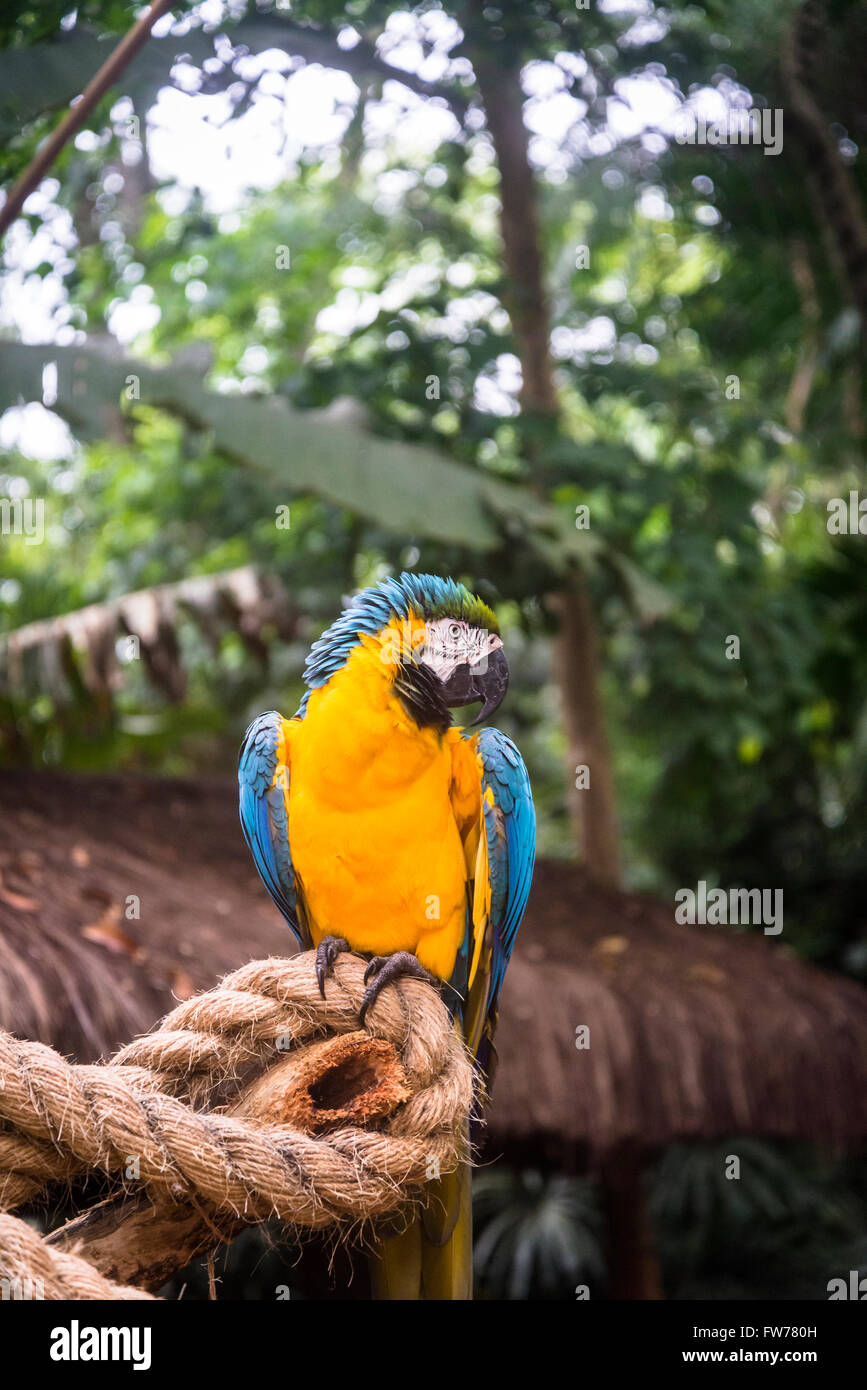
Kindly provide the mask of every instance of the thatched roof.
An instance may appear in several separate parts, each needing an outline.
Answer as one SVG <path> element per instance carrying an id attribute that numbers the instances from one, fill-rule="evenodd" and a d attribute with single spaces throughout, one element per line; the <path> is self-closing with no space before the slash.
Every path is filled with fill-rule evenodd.
<path id="1" fill-rule="evenodd" d="M 489 1152 L 572 1165 L 603 1154 L 622 1141 L 651 1147 L 678 1139 L 748 1133 L 852 1143 L 867 1135 L 867 990 L 800 962 L 780 942 L 726 928 L 675 925 L 672 906 L 644 896 L 597 890 L 571 865 L 542 860 L 501 1003 L 500 1062 L 489 1120 Z M 0 1025 L 87 1059 L 104 1054 L 155 1021 L 173 1002 L 249 958 L 288 952 L 293 941 L 259 883 L 238 830 L 234 786 L 228 781 L 203 782 L 0 772 Z M 123 906 L 132 894 L 140 899 L 140 919 L 126 919 Z M 575 1048 L 576 1027 L 589 1025 L 590 1049 Z"/>
<path id="2" fill-rule="evenodd" d="M 855 982 L 800 962 L 783 942 L 727 927 L 677 925 L 673 906 L 648 897 L 594 889 L 575 867 L 550 861 L 538 864 L 531 904 L 503 992 L 498 1049 L 500 1065 L 490 1118 L 493 1144 L 512 1152 L 522 1148 L 568 1163 L 582 1156 L 598 1157 L 621 1142 L 651 1147 L 679 1139 L 747 1134 L 851 1144 L 867 1138 L 867 990 Z M 589 1050 L 576 1049 L 576 1026 L 589 1024 Z"/>
<path id="3" fill-rule="evenodd" d="M 126 776 L 79 777 L 67 773 L 0 772 L 0 1026 L 72 1053 L 79 1060 L 93 1060 L 154 1023 L 172 1004 L 172 999 L 212 985 L 218 976 L 251 958 L 289 953 L 293 940 L 260 885 L 238 825 L 235 787 L 226 779 L 213 783 Z M 139 919 L 127 916 L 133 894 L 139 899 Z"/>
<path id="4" fill-rule="evenodd" d="M 117 647 L 132 642 L 150 680 L 170 702 L 184 699 L 187 681 L 178 634 L 182 621 L 192 622 L 213 647 L 226 629 L 237 632 L 253 659 L 264 661 L 267 653 L 265 635 L 272 627 L 287 642 L 295 635 L 298 622 L 283 586 L 272 576 L 261 574 L 253 564 L 140 590 L 0 634 L 0 694 L 12 702 L 38 693 L 49 694 L 60 708 L 74 701 L 81 684 L 98 703 L 110 702 L 123 685 L 125 668 Z"/>

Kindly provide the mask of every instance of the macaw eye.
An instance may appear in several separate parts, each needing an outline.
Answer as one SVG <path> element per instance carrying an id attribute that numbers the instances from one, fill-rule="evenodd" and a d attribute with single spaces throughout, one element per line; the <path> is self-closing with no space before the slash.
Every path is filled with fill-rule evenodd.
<path id="1" fill-rule="evenodd" d="M 460 639 L 462 635 L 462 629 L 460 623 L 452 623 L 449 627 L 449 635 L 452 640 L 456 641 Z"/>

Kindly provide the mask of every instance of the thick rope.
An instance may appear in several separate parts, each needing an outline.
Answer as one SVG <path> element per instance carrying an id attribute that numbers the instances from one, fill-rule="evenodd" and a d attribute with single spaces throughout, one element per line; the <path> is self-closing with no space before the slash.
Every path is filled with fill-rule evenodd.
<path id="1" fill-rule="evenodd" d="M 12 1298 L 58 1300 L 144 1300 L 154 1298 L 147 1291 L 114 1283 L 101 1275 L 90 1263 L 74 1254 L 51 1248 L 27 1222 L 0 1213 L 0 1277 L 10 1281 L 4 1296 Z"/>
<path id="2" fill-rule="evenodd" d="M 327 1034 L 357 1031 L 365 962 L 348 954 L 340 957 L 323 1002 L 316 982 L 313 952 L 289 959 L 254 962 L 226 977 L 217 988 L 177 1006 L 155 1031 L 124 1047 L 107 1065 L 72 1066 L 50 1048 L 0 1033 L 0 1207 L 8 1210 L 29 1199 L 51 1182 L 95 1171 L 118 1177 L 135 1158 L 141 1182 L 151 1190 L 258 1222 L 274 1215 L 295 1227 L 313 1229 L 350 1225 L 391 1213 L 420 1191 L 432 1173 L 447 1173 L 465 1158 L 465 1124 L 472 1097 L 472 1066 L 440 999 L 428 985 L 411 979 L 386 987 L 366 1016 L 366 1031 L 395 1045 L 405 1070 L 411 1097 L 377 1130 L 347 1127 L 317 1137 L 289 1127 L 266 1127 L 200 1109 L 252 1062 L 264 1063 Z M 7 1216 L 0 1225 L 0 1278 L 21 1279 L 34 1273 L 34 1241 L 42 1252 L 38 1265 L 48 1297 L 138 1297 L 142 1292 L 106 1293 L 107 1282 L 94 1270 L 77 1280 L 72 1257 L 46 1245 L 30 1227 Z M 49 1293 L 75 1285 L 81 1293 Z M 8 1233 L 23 1227 L 15 1241 Z M 104 1292 L 85 1292 L 99 1284 Z"/>

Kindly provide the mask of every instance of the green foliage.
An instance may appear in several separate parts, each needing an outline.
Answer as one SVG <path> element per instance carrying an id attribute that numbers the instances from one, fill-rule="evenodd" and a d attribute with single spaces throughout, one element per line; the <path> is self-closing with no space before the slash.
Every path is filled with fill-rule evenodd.
<path id="1" fill-rule="evenodd" d="M 567 1296 L 578 1282 L 596 1286 L 603 1275 L 604 1263 L 600 1242 L 601 1218 L 593 1184 L 560 1176 L 546 1177 L 534 1170 L 516 1171 L 500 1168 L 475 1174 L 473 1187 L 474 1251 L 477 1297 L 501 1299 L 552 1298 Z"/>
<path id="2" fill-rule="evenodd" d="M 273 486 L 283 484 L 289 493 L 311 493 L 377 522 L 390 533 L 411 537 L 429 537 L 481 552 L 501 544 L 501 525 L 516 543 L 522 540 L 540 552 L 554 570 L 571 560 L 591 557 L 599 550 L 596 540 L 575 530 L 559 510 L 537 500 L 529 490 L 462 467 L 423 447 L 378 438 L 365 429 L 363 418 L 349 427 L 339 416 L 292 410 L 279 396 L 264 400 L 204 390 L 199 373 L 178 363 L 164 370 L 78 348 L 42 348 L 6 343 L 0 349 L 4 370 L 5 404 L 41 398 L 44 367 L 53 362 L 57 373 L 57 411 L 71 421 L 81 439 L 100 437 L 108 410 L 115 409 L 123 391 L 134 391 L 145 404 L 165 409 L 207 434 L 217 452 L 244 465 L 248 472 L 265 472 Z M 424 492 L 416 484 L 420 474 L 427 480 Z"/>
<path id="3" fill-rule="evenodd" d="M 742 1296 L 745 1287 L 751 1297 L 826 1299 L 828 1280 L 858 1264 L 853 1234 L 863 1229 L 866 1213 L 863 1201 L 852 1188 L 852 1169 L 841 1163 L 821 1165 L 802 1153 L 757 1140 L 744 1138 L 706 1145 L 675 1145 L 664 1153 L 653 1173 L 651 1205 L 664 1266 L 677 1273 L 671 1296 L 685 1298 Z M 732 1154 L 740 1158 L 740 1177 L 726 1176 Z"/>
<path id="4" fill-rule="evenodd" d="M 860 1266 L 864 1259 L 863 1232 L 867 1215 L 862 1170 L 856 1161 L 821 1162 L 798 1148 L 745 1137 L 703 1144 L 676 1144 L 667 1148 L 645 1174 L 650 1212 L 667 1297 L 679 1299 L 723 1298 L 826 1299 L 828 1280 Z M 477 1173 L 474 1180 L 475 1261 L 478 1297 L 575 1300 L 577 1284 L 588 1285 L 591 1300 L 608 1294 L 604 1220 L 597 1186 L 589 1180 L 498 1168 Z M 732 1176 L 731 1156 L 740 1159 L 740 1176 Z"/>
<path id="5" fill-rule="evenodd" d="M 580 52 L 585 61 L 561 66 L 563 90 L 587 104 L 580 144 L 567 137 L 540 173 L 542 218 L 564 418 L 561 429 L 516 417 L 496 385 L 511 348 L 494 200 L 498 183 L 483 134 L 470 124 L 424 159 L 397 152 L 363 117 L 382 89 L 369 82 L 340 149 L 304 153 L 291 180 L 221 218 L 195 189 L 179 202 L 123 161 L 123 108 L 144 115 L 180 50 L 200 64 L 215 42 L 193 16 L 186 32 L 156 38 L 94 120 L 98 146 L 66 151 L 58 171 L 78 242 L 64 274 L 73 325 L 100 341 L 118 306 L 146 288 L 160 318 L 138 341 L 139 367 L 84 349 L 76 381 L 63 367 L 70 350 L 3 347 L 5 401 L 41 398 L 41 362 L 61 363 L 58 405 L 83 445 L 56 466 L 11 459 L 7 471 L 46 495 L 54 525 L 50 551 L 11 541 L 0 625 L 7 627 L 142 586 L 254 560 L 274 568 L 324 620 L 348 589 L 394 564 L 417 563 L 491 584 L 486 596 L 513 602 L 513 650 L 522 630 L 539 655 L 515 677 L 510 718 L 531 753 L 546 849 L 569 848 L 560 765 L 563 747 L 545 651 L 545 597 L 564 558 L 605 560 L 591 575 L 606 648 L 606 690 L 633 881 L 665 889 L 700 878 L 782 884 L 796 941 L 814 955 L 858 965 L 864 883 L 856 849 L 865 822 L 858 545 L 827 536 L 824 501 L 858 484 L 858 356 L 833 268 L 821 254 L 796 148 L 770 160 L 758 150 L 679 146 L 646 139 L 605 143 L 609 99 L 621 100 L 620 82 L 656 63 L 684 93 L 695 83 L 758 85 L 773 102 L 775 71 L 755 45 L 755 0 L 709 18 L 692 8 L 664 16 L 662 33 L 624 44 L 632 18 L 551 3 L 486 12 L 483 31 L 466 27 L 466 54 L 482 39 L 508 63 Z M 72 57 L 98 34 L 123 30 L 130 7 L 88 7 L 67 32 L 25 5 L 6 53 L 8 118 L 20 121 L 64 97 L 51 74 L 79 83 Z M 385 31 L 392 4 L 305 5 L 304 20 L 332 36 L 351 22 L 366 44 Z M 264 7 L 225 26 L 252 53 L 290 38 L 295 19 Z M 809 344 L 816 354 L 803 429 L 790 429 L 788 391 Z M 792 268 L 800 242 L 816 289 L 817 319 Z M 208 90 L 234 92 L 230 57 L 207 73 Z M 141 398 L 118 407 L 126 369 L 141 375 Z M 326 310 L 352 305 L 356 325 L 336 331 Z M 69 64 L 43 63 L 34 45 L 60 45 Z M 20 150 L 45 128 L 37 119 L 13 144 Z M 291 530 L 275 528 L 275 509 L 291 504 Z M 741 660 L 725 659 L 726 635 L 740 636 Z M 236 119 L 249 105 L 250 92 L 231 96 Z M 589 507 L 590 530 L 574 528 L 579 507 Z M 277 247 L 289 247 L 292 265 L 277 269 Z M 590 248 L 590 266 L 575 264 L 579 245 Z"/>

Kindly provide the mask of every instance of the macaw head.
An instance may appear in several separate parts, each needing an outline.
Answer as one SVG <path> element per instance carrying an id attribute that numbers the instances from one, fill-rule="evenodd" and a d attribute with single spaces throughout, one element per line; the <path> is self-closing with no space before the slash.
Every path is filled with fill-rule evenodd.
<path id="1" fill-rule="evenodd" d="M 502 703 L 509 683 L 509 668 L 498 631 L 455 614 L 425 621 L 425 640 L 416 659 L 437 677 L 442 685 L 443 701 L 448 708 L 455 708 L 481 702 L 482 708 L 472 725 L 477 724 L 488 718 Z"/>
<path id="2" fill-rule="evenodd" d="M 509 672 L 496 617 L 492 609 L 463 585 L 434 575 L 404 573 L 361 591 L 310 651 L 304 678 L 311 689 L 322 685 L 347 662 L 353 649 L 360 645 L 376 651 L 382 661 L 390 667 L 399 696 L 421 723 L 449 724 L 449 710 L 479 702 L 482 707 L 473 724 L 486 720 L 502 702 L 508 686 Z"/>

